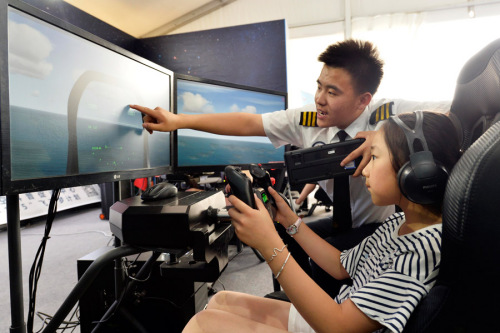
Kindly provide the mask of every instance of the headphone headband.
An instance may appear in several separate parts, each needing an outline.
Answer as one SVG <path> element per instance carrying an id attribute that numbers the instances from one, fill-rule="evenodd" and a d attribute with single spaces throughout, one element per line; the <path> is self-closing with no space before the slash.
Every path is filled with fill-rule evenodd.
<path id="1" fill-rule="evenodd" d="M 408 145 L 410 152 L 410 154 L 414 154 L 414 144 L 415 140 L 419 140 L 422 144 L 424 152 L 425 151 L 429 150 L 425 138 L 423 131 L 423 112 L 420 110 L 415 111 L 416 119 L 414 129 L 410 129 L 399 117 L 395 116 L 389 118 L 394 121 L 403 131 L 407 140 Z"/>
<path id="2" fill-rule="evenodd" d="M 415 111 L 415 124 L 414 129 L 410 129 L 401 119 L 396 116 L 390 118 L 403 132 L 406 138 L 410 153 L 409 161 L 400 168 L 397 176 L 400 189 L 403 195 L 411 201 L 420 204 L 430 204 L 440 202 L 442 198 L 448 177 L 448 173 L 445 167 L 440 163 L 434 160 L 432 152 L 428 148 L 423 131 L 423 121 L 424 115 L 422 111 Z M 414 144 L 417 139 L 422 143 L 423 150 L 415 153 Z"/>

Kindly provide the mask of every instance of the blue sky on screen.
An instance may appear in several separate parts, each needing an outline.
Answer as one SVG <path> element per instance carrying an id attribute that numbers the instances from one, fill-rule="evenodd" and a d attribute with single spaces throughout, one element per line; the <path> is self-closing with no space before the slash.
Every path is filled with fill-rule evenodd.
<path id="1" fill-rule="evenodd" d="M 78 112 L 78 117 L 95 118 L 102 121 L 115 122 L 124 118 L 126 112 L 135 119 L 140 117 L 127 108 L 128 104 L 141 104 L 153 107 L 159 106 L 168 109 L 170 104 L 170 80 L 168 75 L 154 69 L 146 70 L 144 65 L 65 31 L 14 9 L 9 9 L 9 65 L 10 105 L 62 114 L 68 114 L 68 98 L 76 82 L 84 73 L 93 72 L 101 78 L 87 85 L 81 97 Z M 108 83 L 113 81 L 122 83 L 119 85 Z"/>
<path id="2" fill-rule="evenodd" d="M 262 114 L 284 109 L 285 104 L 284 97 L 276 95 L 260 92 L 229 87 L 201 82 L 177 79 L 177 103 L 178 113 L 191 114 L 199 114 L 239 112 Z M 182 130 L 182 135 L 205 137 L 210 137 L 215 138 L 213 135 L 197 131 L 187 130 Z M 232 139 L 237 139 L 247 141 L 255 141 L 270 142 L 265 138 L 236 137 Z"/>

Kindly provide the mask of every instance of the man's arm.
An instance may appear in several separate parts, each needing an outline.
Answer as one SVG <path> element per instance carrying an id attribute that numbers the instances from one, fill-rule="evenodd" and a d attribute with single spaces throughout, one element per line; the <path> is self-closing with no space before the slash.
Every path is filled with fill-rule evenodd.
<path id="1" fill-rule="evenodd" d="M 184 128 L 198 130 L 216 134 L 242 136 L 266 136 L 263 125 L 261 114 L 241 113 L 203 114 L 190 115 L 184 114 L 174 114 L 159 107 L 152 109 L 142 106 L 134 105 L 129 106 L 143 114 L 143 126 L 150 134 L 154 131 L 161 131 L 166 132 Z"/>
<path id="2" fill-rule="evenodd" d="M 352 176 L 355 177 L 361 175 L 362 171 L 366 165 L 370 162 L 371 154 L 371 149 L 372 141 L 376 131 L 363 131 L 358 133 L 355 137 L 355 139 L 359 138 L 363 138 L 366 140 L 360 146 L 349 154 L 344 159 L 341 163 L 341 166 L 344 166 L 350 162 L 355 160 L 357 157 L 362 156 L 362 160 L 357 168 L 355 172 Z"/>
<path id="3" fill-rule="evenodd" d="M 299 196 L 296 200 L 295 203 L 300 206 L 306 199 L 311 192 L 316 188 L 316 184 L 306 184 L 302 190 Z"/>

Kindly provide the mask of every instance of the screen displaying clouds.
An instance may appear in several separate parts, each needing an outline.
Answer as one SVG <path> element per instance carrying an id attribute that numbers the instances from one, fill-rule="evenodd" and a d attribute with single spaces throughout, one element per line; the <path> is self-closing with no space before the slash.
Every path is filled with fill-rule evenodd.
<path id="1" fill-rule="evenodd" d="M 284 148 L 275 149 L 267 137 L 225 136 L 187 129 L 179 129 L 178 134 L 178 166 L 203 166 L 235 164 L 264 163 L 283 160 Z M 214 81 L 198 81 L 178 78 L 176 83 L 177 97 L 177 113 L 186 114 L 227 113 L 231 112 L 261 114 L 286 109 L 286 100 L 283 95 L 269 92 L 258 91 L 253 88 L 233 87 L 223 84 L 219 84 Z M 234 126 L 232 123 L 226 126 Z"/>
<path id="2" fill-rule="evenodd" d="M 7 127 L 10 138 L 10 180 L 33 180 L 41 183 L 47 178 L 63 176 L 94 175 L 104 172 L 115 172 L 122 175 L 126 171 L 136 171 L 137 175 L 146 174 L 150 168 L 170 166 L 170 133 L 160 133 L 150 136 L 142 127 L 142 118 L 140 113 L 129 108 L 129 104 L 140 104 L 171 109 L 173 72 L 160 68 L 96 39 L 79 36 L 78 30 L 64 29 L 9 6 L 8 13 L 8 47 L 9 107 L 2 111 L 9 112 Z M 64 180 L 66 185 L 69 177 Z"/>
<path id="3" fill-rule="evenodd" d="M 13 73 L 17 73 L 31 77 L 41 79 L 45 78 L 53 71 L 53 65 L 47 59 L 52 51 L 53 47 L 49 39 L 37 30 L 25 24 L 17 23 L 13 21 L 9 20 L 8 26 L 9 32 L 9 65 L 10 69 Z M 29 43 L 25 42 L 29 39 Z"/>

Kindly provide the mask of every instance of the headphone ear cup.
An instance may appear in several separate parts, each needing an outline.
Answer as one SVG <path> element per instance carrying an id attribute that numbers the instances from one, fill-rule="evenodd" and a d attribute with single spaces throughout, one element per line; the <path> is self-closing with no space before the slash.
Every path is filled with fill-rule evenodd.
<path id="1" fill-rule="evenodd" d="M 409 200 L 418 204 L 431 204 L 438 203 L 443 197 L 449 174 L 445 167 L 440 162 L 435 161 L 436 166 L 432 176 L 424 178 L 418 178 L 415 173 L 415 171 L 410 162 L 408 162 L 402 166 L 398 172 L 397 178 L 399 187 L 403 195 Z"/>

